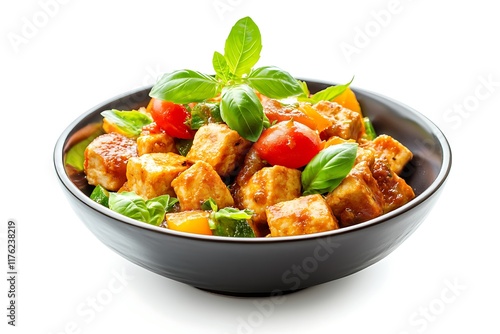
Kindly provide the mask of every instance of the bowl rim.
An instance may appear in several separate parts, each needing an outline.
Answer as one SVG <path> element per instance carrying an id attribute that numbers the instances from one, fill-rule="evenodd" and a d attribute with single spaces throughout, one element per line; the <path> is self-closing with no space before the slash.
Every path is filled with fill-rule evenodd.
<path id="1" fill-rule="evenodd" d="M 310 240 L 341 235 L 353 231 L 365 229 L 382 223 L 395 217 L 401 215 L 424 202 L 437 192 L 445 183 L 451 170 L 452 160 L 452 151 L 448 140 L 438 126 L 427 117 L 411 107 L 399 101 L 376 92 L 351 85 L 353 91 L 392 103 L 416 115 L 431 130 L 433 135 L 438 139 L 442 152 L 443 162 L 435 179 L 423 192 L 401 207 L 380 216 L 355 225 L 334 230 L 309 234 L 293 236 L 248 238 L 234 237 L 211 236 L 170 230 L 166 228 L 152 225 L 130 218 L 115 212 L 93 201 L 80 190 L 67 176 L 63 159 L 66 142 L 69 135 L 79 123 L 97 110 L 108 104 L 152 88 L 152 84 L 127 91 L 110 98 L 88 109 L 69 124 L 57 138 L 53 151 L 53 160 L 55 171 L 60 182 L 68 192 L 80 202 L 98 213 L 120 222 L 153 232 L 169 235 L 173 237 L 183 238 L 208 242 L 243 243 L 276 243 L 300 241 L 306 239 Z M 313 83 L 331 85 L 337 84 L 323 80 L 313 79 L 299 79 Z"/>

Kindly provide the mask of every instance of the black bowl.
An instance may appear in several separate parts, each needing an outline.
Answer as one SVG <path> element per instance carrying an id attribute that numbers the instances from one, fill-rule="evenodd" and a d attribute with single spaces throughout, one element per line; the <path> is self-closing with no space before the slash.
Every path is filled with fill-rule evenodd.
<path id="1" fill-rule="evenodd" d="M 403 176 L 415 191 L 417 197 L 405 205 L 389 213 L 358 225 L 327 232 L 300 236 L 245 239 L 198 235 L 177 232 L 139 222 L 116 213 L 92 201 L 88 196 L 91 189 L 84 183 L 70 178 L 64 164 L 64 153 L 84 127 L 102 119 L 100 112 L 112 108 L 126 110 L 135 109 L 148 103 L 150 86 L 121 95 L 91 109 L 77 119 L 62 133 L 55 146 L 54 155 L 55 169 L 70 204 L 84 223 L 100 241 L 116 252 L 132 262 L 165 277 L 202 289 L 220 293 L 236 295 L 269 295 L 287 293 L 331 281 L 358 272 L 382 259 L 394 250 L 416 230 L 436 203 L 448 176 L 451 166 L 451 149 L 443 133 L 428 119 L 416 111 L 396 101 L 372 92 L 354 88 L 364 114 L 370 117 L 377 133 L 391 135 L 406 146 L 414 153 L 414 157 L 404 170 Z M 308 81 L 312 93 L 332 84 Z"/>

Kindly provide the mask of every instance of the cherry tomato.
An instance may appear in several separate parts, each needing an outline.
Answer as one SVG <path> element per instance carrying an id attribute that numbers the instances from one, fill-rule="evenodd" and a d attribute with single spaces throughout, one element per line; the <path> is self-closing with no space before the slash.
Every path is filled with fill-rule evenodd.
<path id="1" fill-rule="evenodd" d="M 186 123 L 190 118 L 190 114 L 184 106 L 179 104 L 154 98 L 152 98 L 148 105 L 147 109 L 151 114 L 155 123 L 169 135 L 172 137 L 184 139 L 191 139 L 194 137 L 195 131 L 190 128 Z"/>
<path id="2" fill-rule="evenodd" d="M 322 144 L 318 133 L 305 125 L 291 120 L 279 122 L 264 130 L 260 137 L 254 145 L 255 148 L 260 157 L 272 165 L 279 165 L 291 168 L 299 168 L 304 166 L 321 150 Z"/>

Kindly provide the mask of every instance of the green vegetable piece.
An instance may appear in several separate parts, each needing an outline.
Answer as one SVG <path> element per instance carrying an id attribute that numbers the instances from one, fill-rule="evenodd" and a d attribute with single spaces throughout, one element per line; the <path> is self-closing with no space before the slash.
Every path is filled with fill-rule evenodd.
<path id="1" fill-rule="evenodd" d="M 90 195 L 90 198 L 94 201 L 106 207 L 109 207 L 108 202 L 109 204 L 109 192 L 103 187 L 101 185 L 97 185 L 94 189 Z"/>
<path id="2" fill-rule="evenodd" d="M 265 116 L 263 111 L 263 107 L 259 99 L 253 90 L 245 84 L 227 87 L 222 94 L 220 108 L 222 120 L 227 123 L 230 128 L 238 132 L 240 136 L 250 141 L 255 142 L 259 137 L 263 129 Z"/>
<path id="3" fill-rule="evenodd" d="M 249 17 L 245 17 L 236 22 L 236 23 L 232 28 L 226 40 L 224 51 L 224 57 L 226 60 L 229 70 L 234 76 L 240 77 L 251 72 L 252 67 L 256 64 L 260 57 L 262 46 L 260 30 L 253 20 Z"/>
<path id="4" fill-rule="evenodd" d="M 318 153 L 305 167 L 301 175 L 301 179 L 303 191 L 303 195 L 317 194 L 322 194 L 330 192 L 336 188 L 348 174 L 353 167 L 357 152 L 358 145 L 354 143 L 345 143 L 331 146 L 330 146 Z"/>
<path id="5" fill-rule="evenodd" d="M 364 137 L 369 140 L 372 140 L 376 138 L 377 136 L 376 132 L 371 121 L 368 117 L 363 117 L 363 120 L 365 129 L 365 133 Z"/>
<path id="6" fill-rule="evenodd" d="M 147 125 L 152 123 L 152 119 L 144 113 L 135 110 L 129 111 L 122 111 L 113 109 L 101 112 L 101 115 L 106 118 L 109 122 L 113 124 L 118 128 L 125 134 L 130 137 L 134 138 L 139 136 L 142 130 L 143 126 Z"/>
<path id="7" fill-rule="evenodd" d="M 76 170 L 80 172 L 84 170 L 84 153 L 86 148 L 95 138 L 103 133 L 100 124 L 88 137 L 82 140 L 71 147 L 66 154 L 65 159 L 65 164 L 72 166 Z"/>
<path id="8" fill-rule="evenodd" d="M 273 66 L 263 66 L 265 67 L 260 67 L 252 71 L 249 75 L 247 79 L 250 86 L 269 98 L 277 99 L 281 99 L 302 94 L 303 92 L 303 88 L 300 82 L 293 77 L 287 72 Z"/>
<path id="9" fill-rule="evenodd" d="M 241 210 L 229 207 L 228 207 L 212 213 L 210 220 L 216 223 L 210 225 L 210 226 L 214 235 L 220 236 L 237 237 L 255 237 L 254 231 L 246 221 L 252 217 L 252 211 L 248 210 Z"/>
<path id="10" fill-rule="evenodd" d="M 220 92 L 220 88 L 215 78 L 211 76 L 192 70 L 184 69 L 165 74 L 160 79 L 152 88 L 149 95 L 154 98 L 173 102 L 179 104 L 185 104 L 193 102 L 200 102 L 215 96 Z"/>
<path id="11" fill-rule="evenodd" d="M 209 215 L 209 225 L 213 235 L 231 237 L 255 237 L 255 233 L 247 221 L 253 216 L 253 211 L 248 209 L 242 210 L 230 207 L 227 207 L 219 210 L 217 205 L 214 200 L 210 198 L 202 204 L 201 209 L 213 212 Z"/>
<path id="12" fill-rule="evenodd" d="M 191 111 L 191 118 L 190 125 L 191 129 L 197 130 L 202 126 L 209 123 L 214 123 L 223 122 L 220 113 L 220 109 L 219 104 L 215 103 L 197 103 Z"/>
<path id="13" fill-rule="evenodd" d="M 146 200 L 132 192 L 123 192 L 119 193 L 109 193 L 109 208 L 118 213 L 139 221 L 158 226 L 162 223 L 166 212 L 170 210 L 177 201 L 177 198 L 172 198 L 168 195 L 163 195 L 147 200 Z"/>
<path id="14" fill-rule="evenodd" d="M 331 86 L 312 95 L 308 100 L 310 100 L 313 104 L 318 102 L 321 101 L 330 101 L 344 92 L 350 85 L 354 79 L 354 77 L 353 77 L 350 82 L 347 83 L 342 85 Z"/>
<path id="15" fill-rule="evenodd" d="M 183 156 L 187 156 L 188 153 L 192 146 L 193 142 L 193 140 L 191 139 L 176 139 L 175 144 L 177 151 L 178 149 L 179 154 Z"/>

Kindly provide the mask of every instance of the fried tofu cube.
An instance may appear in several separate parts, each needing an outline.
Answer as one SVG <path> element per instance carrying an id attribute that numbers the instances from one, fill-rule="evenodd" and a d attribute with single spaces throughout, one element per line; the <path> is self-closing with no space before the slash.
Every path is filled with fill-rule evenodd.
<path id="1" fill-rule="evenodd" d="M 171 184 L 179 201 L 180 207 L 182 211 L 189 210 L 196 210 L 201 209 L 202 203 L 211 198 L 213 199 L 219 208 L 233 206 L 234 201 L 229 190 L 215 171 L 210 164 L 203 161 L 197 161 L 190 167 L 173 180 Z"/>
<path id="2" fill-rule="evenodd" d="M 201 160 L 210 164 L 218 174 L 224 177 L 230 176 L 243 162 L 243 160 L 252 143 L 242 137 L 235 131 L 231 129 L 225 124 L 209 123 L 199 128 L 194 137 L 192 146 L 187 155 L 187 158 L 194 161 Z"/>
<path id="3" fill-rule="evenodd" d="M 137 157 L 131 158 L 127 165 L 127 189 L 146 199 L 150 199 L 162 195 L 167 194 L 171 196 L 176 196 L 171 183 L 178 175 L 190 167 L 192 163 L 184 157 L 174 153 L 169 152 L 167 153 L 150 153 Z"/>
<path id="4" fill-rule="evenodd" d="M 318 194 L 314 194 L 283 202 L 267 207 L 266 213 L 271 234 L 271 237 L 300 235 L 328 231 L 338 229 L 339 227 L 337 220 L 333 215 L 328 205 L 323 197 Z"/>
<path id="5" fill-rule="evenodd" d="M 399 175 L 402 171 L 406 164 L 413 158 L 413 154 L 410 150 L 398 141 L 392 137 L 387 135 L 378 135 L 372 142 L 368 144 L 376 151 L 377 156 L 381 158 L 385 158 L 388 162 L 390 167 L 395 173 Z"/>
<path id="6" fill-rule="evenodd" d="M 335 102 L 325 101 L 317 102 L 313 107 L 322 115 L 334 123 L 328 128 L 321 133 L 322 138 L 326 139 L 332 136 L 337 136 L 344 139 L 351 139 L 358 140 L 363 136 L 364 130 L 364 125 L 361 113 L 350 110 Z"/>
<path id="7" fill-rule="evenodd" d="M 372 174 L 378 185 L 383 195 L 384 201 L 383 209 L 385 214 L 405 204 L 414 198 L 415 194 L 412 188 L 407 184 L 405 180 L 398 176 L 395 172 L 390 169 L 388 162 L 384 159 L 376 159 L 372 168 Z"/>
<path id="8" fill-rule="evenodd" d="M 256 225 L 266 224 L 266 208 L 271 205 L 281 202 L 297 198 L 301 195 L 301 171 L 277 165 L 272 167 L 265 167 L 253 174 L 246 184 L 241 186 L 239 193 L 241 197 L 238 201 L 240 208 L 245 208 L 255 211 L 251 221 L 255 226 L 254 230 L 260 230 Z"/>
<path id="9" fill-rule="evenodd" d="M 372 175 L 371 171 L 366 161 L 362 161 L 353 167 L 349 173 L 339 185 L 326 196 L 326 201 L 342 227 L 354 225 L 379 216 L 384 213 L 383 206 L 383 195 L 380 190 L 376 181 Z"/>
<path id="10" fill-rule="evenodd" d="M 114 132 L 101 135 L 95 138 L 86 148 L 84 154 L 84 171 L 86 175 L 88 183 L 92 185 L 100 185 L 110 191 L 116 191 L 123 186 L 127 179 L 126 174 L 126 167 L 129 159 L 137 156 L 137 146 L 135 141 L 123 135 Z"/>
<path id="11" fill-rule="evenodd" d="M 170 152 L 177 153 L 174 138 L 163 132 L 159 133 L 153 133 L 141 134 L 137 139 L 137 147 L 138 155 L 141 155 L 149 153 L 166 153 Z"/>

